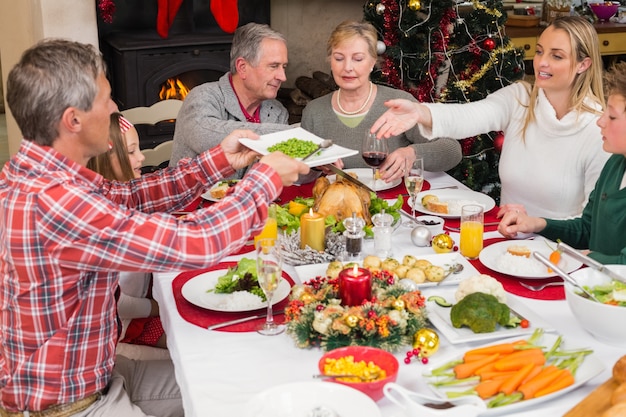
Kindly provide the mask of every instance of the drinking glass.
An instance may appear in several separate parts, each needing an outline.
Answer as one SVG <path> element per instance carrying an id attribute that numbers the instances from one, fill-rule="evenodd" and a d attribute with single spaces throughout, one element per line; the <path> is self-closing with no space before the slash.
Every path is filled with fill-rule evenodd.
<path id="1" fill-rule="evenodd" d="M 418 158 L 411 164 L 407 163 L 404 172 L 404 183 L 407 191 L 411 199 L 411 203 L 412 217 L 415 218 L 416 197 L 420 192 L 423 185 L 424 177 L 423 158 Z M 419 224 L 416 220 L 411 220 L 410 222 L 404 223 L 405 226 L 413 228 Z"/>
<path id="2" fill-rule="evenodd" d="M 378 167 L 383 164 L 389 152 L 388 147 L 388 141 L 385 139 L 378 139 L 375 134 L 368 131 L 362 144 L 362 150 L 361 154 L 366 164 L 372 168 L 372 189 L 376 191 L 376 183 L 378 175 Z"/>
<path id="3" fill-rule="evenodd" d="M 277 212 L 277 205 L 273 203 L 268 206 L 268 215 L 264 227 L 260 233 L 254 237 L 255 244 L 261 239 L 270 238 L 277 239 L 278 231 L 276 214 Z"/>
<path id="4" fill-rule="evenodd" d="M 267 303 L 267 316 L 266 321 L 260 329 L 258 329 L 258 333 L 265 335 L 276 335 L 281 333 L 285 330 L 285 326 L 276 324 L 273 319 L 272 301 L 275 290 L 277 289 L 282 278 L 282 257 L 280 251 L 279 239 L 273 238 L 264 238 L 257 241 L 255 245 L 257 258 L 257 276 L 259 284 L 266 297 Z"/>
<path id="5" fill-rule="evenodd" d="M 460 230 L 460 254 L 469 259 L 477 259 L 483 247 L 484 213 L 484 209 L 481 205 L 471 204 L 469 205 L 463 205 L 461 209 Z"/>

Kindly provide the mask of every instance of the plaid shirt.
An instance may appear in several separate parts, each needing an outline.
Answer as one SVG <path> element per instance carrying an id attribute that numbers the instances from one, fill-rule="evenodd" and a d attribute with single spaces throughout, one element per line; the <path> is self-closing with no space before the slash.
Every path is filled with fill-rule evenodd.
<path id="1" fill-rule="evenodd" d="M 109 381 L 113 366 L 117 336 L 116 309 L 114 294 L 118 281 L 118 271 L 165 271 L 188 270 L 209 267 L 244 244 L 250 234 L 261 230 L 268 205 L 283 190 L 279 176 L 268 165 L 256 164 L 234 190 L 230 198 L 180 219 L 164 213 L 185 208 L 212 184 L 234 173 L 219 146 L 195 159 L 181 161 L 178 167 L 165 169 L 127 183 L 112 182 L 68 159 L 51 148 L 23 140 L 20 150 L 3 169 L 0 179 L 0 401 L 7 410 L 43 410 L 55 404 L 71 403 L 103 389 Z"/>

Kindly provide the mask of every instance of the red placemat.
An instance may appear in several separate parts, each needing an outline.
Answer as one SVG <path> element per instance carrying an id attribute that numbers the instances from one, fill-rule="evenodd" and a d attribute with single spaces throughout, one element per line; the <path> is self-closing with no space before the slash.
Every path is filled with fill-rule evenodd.
<path id="1" fill-rule="evenodd" d="M 210 271 L 226 269 L 237 265 L 237 262 L 223 262 L 210 268 L 202 270 L 185 272 L 181 273 L 173 280 L 172 284 L 173 294 L 178 311 L 185 320 L 193 324 L 203 328 L 226 321 L 242 318 L 255 315 L 264 315 L 259 319 L 251 320 L 246 322 L 225 327 L 216 330 L 216 331 L 237 332 L 246 332 L 255 331 L 262 325 L 265 320 L 265 308 L 253 311 L 239 312 L 222 312 L 205 309 L 192 304 L 183 297 L 181 292 L 183 285 L 191 279 L 199 275 Z M 287 305 L 289 297 L 282 301 L 274 305 L 273 308 L 275 314 L 274 319 L 279 324 L 284 322 L 284 315 L 275 313 L 283 310 Z M 293 280 L 287 273 L 283 272 L 283 277 L 289 282 L 292 287 L 295 284 Z"/>
<path id="2" fill-rule="evenodd" d="M 485 266 L 477 259 L 469 262 L 482 274 L 490 275 L 499 281 L 507 292 L 520 296 L 533 299 L 550 300 L 561 300 L 565 299 L 564 287 L 555 286 L 546 288 L 540 291 L 532 291 L 520 285 L 520 281 L 532 285 L 549 282 L 563 281 L 557 277 L 537 280 L 535 279 L 525 279 L 500 273 L 492 270 Z M 508 240 L 504 238 L 493 238 L 484 241 L 484 247 L 488 246 L 495 243 Z"/>

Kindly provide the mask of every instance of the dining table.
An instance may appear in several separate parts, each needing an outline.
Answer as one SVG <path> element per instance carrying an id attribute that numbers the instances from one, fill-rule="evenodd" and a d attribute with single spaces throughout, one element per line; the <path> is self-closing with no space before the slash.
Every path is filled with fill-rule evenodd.
<path id="1" fill-rule="evenodd" d="M 175 368 L 176 379 L 181 391 L 186 417 L 243 417 L 251 415 L 250 406 L 256 396 L 269 389 L 291 383 L 313 381 L 313 375 L 319 373 L 318 362 L 324 352 L 319 348 L 299 348 L 287 332 L 270 337 L 256 333 L 255 328 L 263 324 L 265 309 L 243 313 L 215 312 L 189 303 L 181 293 L 181 287 L 190 279 L 205 271 L 172 271 L 154 274 L 153 295 L 159 304 L 162 323 L 167 337 L 167 346 Z M 569 308 L 564 295 L 563 287 L 549 287 L 535 293 L 519 285 L 520 279 L 490 270 L 478 260 L 471 260 L 468 264 L 474 267 L 473 273 L 490 275 L 502 283 L 509 300 L 531 312 L 542 324 L 574 346 L 592 349 L 594 360 L 601 363 L 600 372 L 579 387 L 543 402 L 510 411 L 503 407 L 502 413 L 509 416 L 551 417 L 564 415 L 593 390 L 611 377 L 613 364 L 626 353 L 626 347 L 606 344 L 597 340 L 580 326 Z M 452 342 L 440 333 L 439 350 L 428 358 L 428 365 L 415 360 L 408 364 L 403 361 L 411 345 L 394 353 L 400 364 L 396 383 L 407 389 L 428 395 L 434 395 L 424 376 L 430 364 L 442 363 L 486 342 Z M 400 259 L 405 253 L 417 256 L 434 254 L 432 246 L 420 247 L 411 242 L 411 229 L 401 225 L 394 230 L 392 237 L 393 256 Z M 446 173 L 425 172 L 424 190 L 447 188 L 467 190 L 467 187 Z M 283 273 L 291 285 L 300 284 L 315 277 L 306 275 L 307 268 L 284 264 Z M 403 408 L 384 397 L 376 403 L 382 417 L 408 417 Z M 243 257 L 254 258 L 253 245 L 247 245 L 209 270 L 223 269 L 236 264 Z M 207 330 L 208 325 L 256 313 L 262 318 L 214 330 Z M 296 196 L 308 196 L 310 185 L 286 187 L 280 199 L 283 204 Z M 484 240 L 485 246 L 504 240 L 495 226 L 485 227 Z M 391 199 L 407 192 L 402 183 L 397 186 L 379 193 L 379 197 Z M 434 295 L 454 287 L 449 284 L 422 289 L 424 296 Z M 363 255 L 374 254 L 374 246 L 371 238 L 363 241 Z M 494 221 L 498 206 L 485 213 L 485 222 Z M 458 227 L 458 219 L 446 219 L 445 226 Z M 458 231 L 447 231 L 456 243 L 460 241 Z M 280 312 L 287 300 L 275 305 L 275 311 Z M 275 320 L 282 323 L 284 315 L 276 314 Z M 498 410 L 491 409 L 489 415 L 498 414 Z"/>

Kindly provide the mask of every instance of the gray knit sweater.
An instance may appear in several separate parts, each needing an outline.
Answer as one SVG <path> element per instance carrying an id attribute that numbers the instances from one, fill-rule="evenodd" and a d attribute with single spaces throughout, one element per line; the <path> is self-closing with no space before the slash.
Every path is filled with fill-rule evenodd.
<path id="1" fill-rule="evenodd" d="M 362 141 L 366 133 L 374 123 L 387 109 L 384 105 L 385 101 L 395 98 L 405 98 L 416 102 L 414 97 L 405 91 L 377 85 L 377 93 L 371 108 L 359 125 L 353 128 L 346 126 L 336 115 L 331 105 L 332 93 L 326 95 L 310 102 L 303 111 L 301 127 L 323 138 L 332 139 L 336 144 L 360 151 Z M 423 158 L 425 170 L 434 172 L 450 170 L 461 161 L 462 153 L 459 141 L 448 138 L 441 138 L 431 141 L 422 136 L 418 128 L 414 127 L 403 134 L 389 138 L 389 151 L 411 145 L 419 156 Z M 343 159 L 344 168 L 368 168 L 360 154 Z"/>

